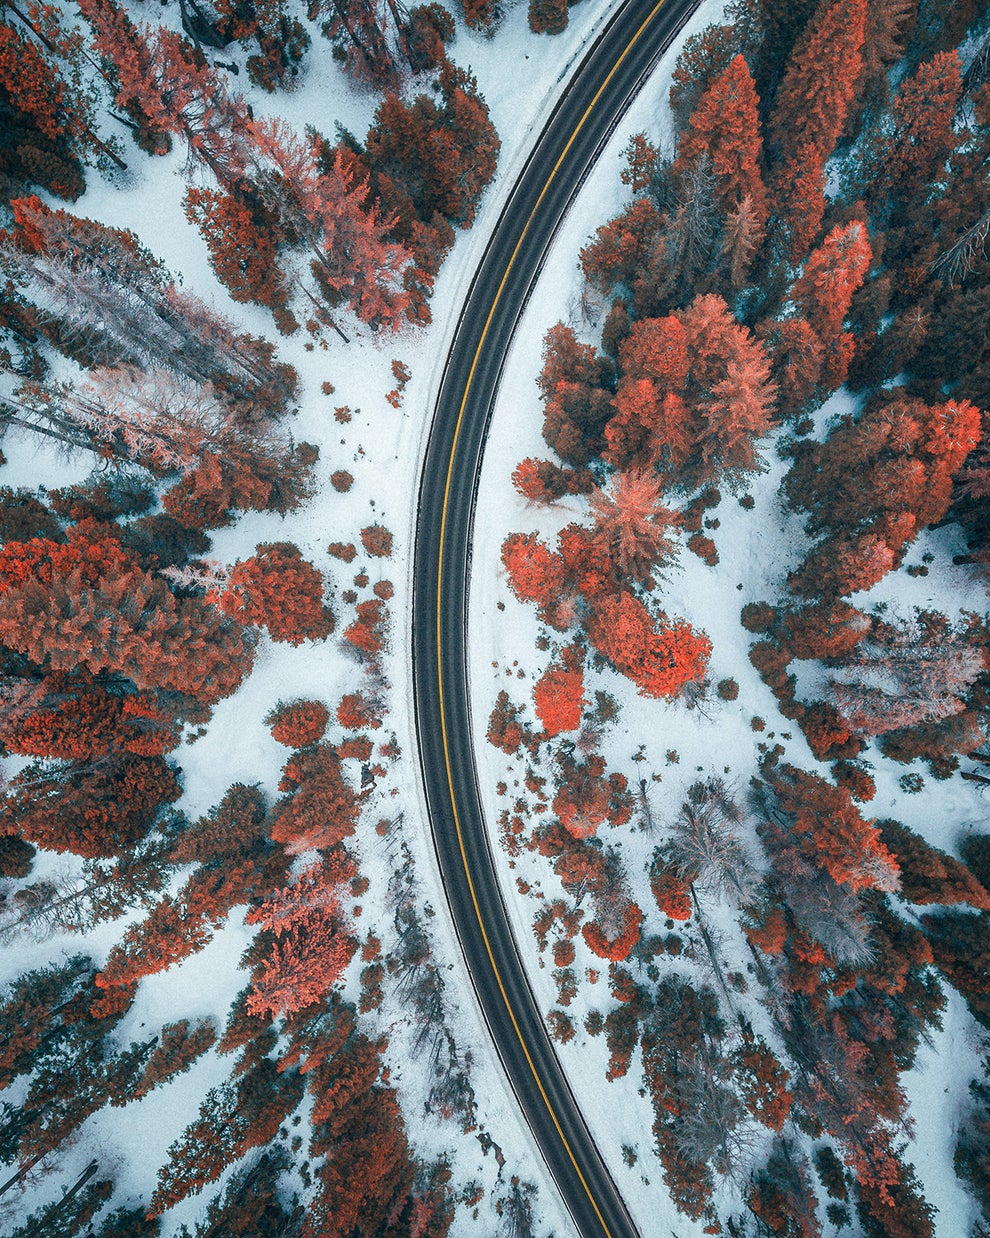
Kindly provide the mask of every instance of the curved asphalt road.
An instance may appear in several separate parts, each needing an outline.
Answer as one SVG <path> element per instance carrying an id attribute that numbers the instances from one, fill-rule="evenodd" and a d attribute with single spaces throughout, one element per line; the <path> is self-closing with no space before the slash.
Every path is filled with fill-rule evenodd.
<path id="1" fill-rule="evenodd" d="M 503 211 L 469 291 L 446 366 L 421 480 L 414 566 L 413 639 L 415 709 L 421 763 L 435 845 L 452 914 L 476 992 L 511 1085 L 581 1238 L 631 1238 L 638 1233 L 585 1125 L 544 1028 L 543 1019 L 527 983 L 502 900 L 483 818 L 471 733 L 466 635 L 472 523 L 484 441 L 506 350 L 553 236 L 575 193 L 631 98 L 696 6 L 696 0 L 627 0 L 585 57 L 533 151 Z"/>

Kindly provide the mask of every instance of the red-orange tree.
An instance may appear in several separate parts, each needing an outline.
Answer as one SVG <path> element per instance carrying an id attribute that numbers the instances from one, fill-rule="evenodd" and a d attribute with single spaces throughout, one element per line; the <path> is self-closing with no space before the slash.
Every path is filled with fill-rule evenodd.
<path id="1" fill-rule="evenodd" d="M 267 1013 L 271 1016 L 291 1014 L 322 999 L 355 954 L 358 942 L 348 933 L 349 926 L 340 904 L 342 888 L 357 871 L 356 863 L 340 849 L 335 849 L 319 863 L 310 866 L 291 884 L 247 914 L 247 922 L 260 924 L 274 939 L 260 965 L 255 970 L 247 1003 L 249 1014 Z"/>
<path id="2" fill-rule="evenodd" d="M 137 554 L 124 548 L 106 527 L 86 519 L 70 530 L 64 543 L 43 539 L 7 544 L 0 552 L 0 640 L 44 669 L 69 672 L 82 668 L 94 676 L 104 672 L 126 676 L 138 690 L 170 693 L 210 704 L 234 691 L 251 665 L 252 643 L 242 627 L 226 621 L 200 599 L 174 596 L 161 578 L 142 569 Z"/>
<path id="3" fill-rule="evenodd" d="M 345 779 L 336 749 L 327 743 L 320 743 L 294 754 L 284 766 L 280 789 L 288 794 L 276 804 L 272 814 L 271 835 L 273 839 L 284 844 L 287 850 L 296 854 L 315 848 L 328 849 L 354 833 L 359 809 L 357 796 Z"/>
<path id="4" fill-rule="evenodd" d="M 621 376 L 613 403 L 615 410 L 606 427 L 607 459 L 618 467 L 658 467 L 665 478 L 686 488 L 724 477 L 732 484 L 760 465 L 753 441 L 771 427 L 776 394 L 764 348 L 747 328 L 736 322 L 723 299 L 712 294 L 697 297 L 689 307 L 665 318 L 639 320 L 619 349 Z"/>
<path id="5" fill-rule="evenodd" d="M 334 629 L 333 614 L 323 601 L 323 580 L 318 570 L 301 556 L 299 548 L 289 542 L 258 545 L 256 555 L 235 565 L 224 586 L 210 595 L 224 613 L 247 623 L 266 627 L 274 640 L 297 645 L 307 640 L 325 639 Z"/>
<path id="6" fill-rule="evenodd" d="M 541 676 L 535 685 L 533 691 L 535 711 L 548 737 L 552 737 L 562 732 L 576 730 L 580 725 L 583 702 L 583 672 L 579 653 L 574 646 L 568 646 L 563 652 L 560 663 L 551 665 Z"/>
<path id="7" fill-rule="evenodd" d="M 762 144 L 756 91 L 745 59 L 738 54 L 707 89 L 692 112 L 687 128 L 679 139 L 675 173 L 705 154 L 710 159 L 715 180 L 715 198 L 726 215 L 748 197 L 753 215 L 753 226 L 757 239 L 762 233 L 768 211 L 766 192 L 760 171 Z"/>
<path id="8" fill-rule="evenodd" d="M 643 696 L 666 697 L 675 696 L 688 681 L 703 679 L 712 644 L 704 634 L 696 634 L 685 620 L 670 621 L 661 611 L 654 619 L 639 598 L 626 590 L 616 595 L 607 595 L 594 601 L 588 620 L 587 631 L 593 646 L 621 672 L 634 681 Z"/>

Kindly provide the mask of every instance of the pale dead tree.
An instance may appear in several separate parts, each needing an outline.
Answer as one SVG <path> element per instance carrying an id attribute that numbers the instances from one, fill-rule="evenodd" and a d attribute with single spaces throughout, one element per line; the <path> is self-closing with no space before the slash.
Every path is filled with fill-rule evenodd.
<path id="1" fill-rule="evenodd" d="M 864 966 L 873 961 L 875 954 L 870 938 L 870 926 L 858 897 L 845 887 L 838 884 L 823 870 L 809 879 L 788 882 L 786 895 L 788 904 L 798 926 L 825 949 L 839 964 L 850 966 Z"/>
<path id="2" fill-rule="evenodd" d="M 7 419 L 25 428 L 59 438 L 66 446 L 86 449 L 121 462 L 134 462 L 156 474 L 187 473 L 198 467 L 205 450 L 224 452 L 245 436 L 230 405 L 218 398 L 211 385 L 154 366 L 144 369 L 124 365 L 96 368 L 83 384 L 25 382 L 3 402 L 18 415 Z"/>
<path id="3" fill-rule="evenodd" d="M 985 653 L 967 636 L 948 633 L 928 634 L 915 622 L 891 630 L 885 639 L 863 641 L 845 657 L 842 669 L 829 677 L 827 697 L 835 705 L 852 731 L 871 737 L 922 722 L 939 721 L 962 711 L 970 688 L 985 668 Z"/>
<path id="4" fill-rule="evenodd" d="M 174 845 L 174 837 L 166 835 L 152 838 L 111 861 L 86 861 L 80 874 L 63 868 L 45 880 L 33 883 L 14 892 L 0 907 L 0 943 L 9 944 L 22 934 L 42 942 L 60 933 L 87 931 L 101 923 L 118 918 L 131 907 L 149 907 L 169 882 L 174 866 L 167 861 Z"/>
<path id="5" fill-rule="evenodd" d="M 21 213 L 41 239 L 33 250 L 23 249 L 9 239 L 0 244 L 0 262 L 44 315 L 53 315 L 77 344 L 84 344 L 105 363 L 164 368 L 204 383 L 224 374 L 240 396 L 250 399 L 263 390 L 267 398 L 286 399 L 295 387 L 295 373 L 272 361 L 271 354 L 250 337 L 237 334 L 232 324 L 191 293 L 178 290 L 166 268 L 130 236 L 63 212 L 54 212 L 24 204 Z"/>
<path id="6" fill-rule="evenodd" d="M 930 271 L 939 277 L 944 284 L 953 285 L 958 279 L 961 283 L 973 269 L 979 259 L 985 257 L 986 242 L 990 233 L 990 211 L 987 211 L 948 249 L 938 256 L 930 265 Z"/>
<path id="7" fill-rule="evenodd" d="M 739 840 L 737 831 L 745 816 L 722 779 L 716 777 L 693 784 L 674 824 L 669 849 L 677 874 L 682 880 L 716 896 L 729 898 L 737 904 L 747 902 L 754 893 L 757 880 L 750 857 Z"/>
<path id="8" fill-rule="evenodd" d="M 976 92 L 990 77 L 990 36 L 983 42 L 967 68 L 962 80 L 963 92 L 958 107 L 962 108 L 965 96 Z"/>
<path id="9" fill-rule="evenodd" d="M 675 1086 L 680 1100 L 680 1112 L 672 1125 L 678 1150 L 686 1159 L 697 1164 L 708 1164 L 721 1177 L 737 1177 L 746 1151 L 753 1143 L 753 1130 L 744 1123 L 745 1111 L 737 1094 L 727 1082 L 729 1071 L 725 1060 L 703 1050 L 684 1062 Z"/>
<path id="10" fill-rule="evenodd" d="M 590 888 L 593 915 L 605 938 L 610 941 L 616 940 L 625 931 L 631 901 L 625 873 L 620 860 L 614 852 L 606 851 L 600 874 Z"/>
<path id="11" fill-rule="evenodd" d="M 661 238 L 667 271 L 666 284 L 681 295 L 686 295 L 699 274 L 707 270 L 711 263 L 719 235 L 719 221 L 715 198 L 716 181 L 710 156 L 704 152 L 681 177 L 676 208 L 673 212 Z"/>
<path id="12" fill-rule="evenodd" d="M 214 560 L 202 560 L 180 567 L 171 565 L 159 570 L 159 574 L 168 580 L 173 588 L 189 589 L 207 591 L 224 588 L 230 578 L 230 568 Z"/>

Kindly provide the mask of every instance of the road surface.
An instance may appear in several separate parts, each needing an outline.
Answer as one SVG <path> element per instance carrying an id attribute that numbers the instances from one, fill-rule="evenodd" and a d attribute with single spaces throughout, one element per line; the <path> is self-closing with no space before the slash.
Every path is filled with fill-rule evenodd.
<path id="1" fill-rule="evenodd" d="M 525 975 L 502 901 L 481 807 L 470 720 L 467 645 L 468 588 L 474 508 L 485 436 L 504 359 L 517 322 L 554 234 L 576 192 L 632 97 L 697 5 L 697 0 L 626 0 L 579 66 L 511 193 L 469 291 L 447 362 L 421 478 L 414 564 L 413 641 L 415 711 L 421 764 L 434 840 L 455 925 L 479 1001 L 508 1078 L 580 1238 L 634 1238 L 638 1232 L 602 1160 L 559 1065 Z M 546 55 L 553 57 L 553 41 L 546 40 Z"/>

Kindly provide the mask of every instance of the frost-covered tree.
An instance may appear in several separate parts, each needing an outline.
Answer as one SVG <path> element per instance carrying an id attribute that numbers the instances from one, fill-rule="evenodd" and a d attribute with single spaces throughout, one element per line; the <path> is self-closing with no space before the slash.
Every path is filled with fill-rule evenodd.
<path id="1" fill-rule="evenodd" d="M 717 894 L 727 896 L 738 902 L 746 902 L 755 890 L 756 878 L 751 860 L 738 837 L 737 829 L 745 817 L 722 778 L 712 778 L 692 785 L 674 823 L 669 844 L 670 857 L 681 880 Z"/>
<path id="2" fill-rule="evenodd" d="M 0 247 L 0 254 L 43 313 L 55 316 L 92 353 L 111 365 L 127 364 L 168 369 L 270 411 L 281 408 L 295 389 L 296 375 L 292 368 L 275 361 L 272 346 L 251 336 L 235 334 L 234 326 L 192 294 L 179 291 L 163 265 L 142 246 L 133 233 L 47 208 L 36 197 L 12 202 L 16 226 Z"/>
<path id="3" fill-rule="evenodd" d="M 928 627 L 916 621 L 897 626 L 886 623 L 842 658 L 842 668 L 828 677 L 828 697 L 853 732 L 872 737 L 922 722 L 939 721 L 963 710 L 974 681 L 985 669 L 985 655 L 971 637 Z"/>

